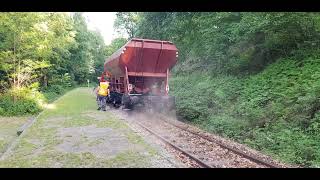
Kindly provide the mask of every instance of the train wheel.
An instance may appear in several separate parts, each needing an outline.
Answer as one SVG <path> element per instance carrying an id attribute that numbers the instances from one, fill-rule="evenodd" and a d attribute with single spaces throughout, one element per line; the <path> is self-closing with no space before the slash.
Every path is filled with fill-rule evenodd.
<path id="1" fill-rule="evenodd" d="M 122 104 L 124 105 L 124 109 L 131 109 L 131 103 L 130 96 L 128 95 L 123 95 L 122 98 Z"/>

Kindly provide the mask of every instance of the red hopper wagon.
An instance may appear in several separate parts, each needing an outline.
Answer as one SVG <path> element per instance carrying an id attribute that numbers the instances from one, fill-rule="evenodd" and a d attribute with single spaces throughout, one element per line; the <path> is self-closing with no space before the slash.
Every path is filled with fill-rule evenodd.
<path id="1" fill-rule="evenodd" d="M 177 62 L 178 51 L 175 45 L 171 42 L 158 40 L 140 39 L 133 38 L 113 54 L 105 61 L 104 68 L 104 74 L 110 73 L 110 97 L 108 102 L 113 104 L 116 108 L 122 105 L 127 109 L 132 109 L 138 106 L 145 106 L 145 107 L 159 110 L 170 109 L 174 107 L 174 97 L 168 95 L 169 89 L 168 79 L 169 80 L 170 71 Z"/>

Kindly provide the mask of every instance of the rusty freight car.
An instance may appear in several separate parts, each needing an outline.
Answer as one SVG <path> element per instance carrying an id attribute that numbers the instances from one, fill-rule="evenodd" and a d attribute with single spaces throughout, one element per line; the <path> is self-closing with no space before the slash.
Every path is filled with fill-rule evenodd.
<path id="1" fill-rule="evenodd" d="M 127 109 L 133 109 L 138 106 L 140 107 L 144 107 L 160 110 L 174 108 L 174 97 L 168 95 L 169 90 L 169 86 L 168 82 L 170 74 L 170 71 L 177 62 L 178 54 L 178 50 L 172 42 L 167 41 L 133 38 L 113 54 L 105 61 L 104 68 L 104 74 L 109 73 L 110 75 L 110 99 L 107 101 L 117 107 L 122 106 Z"/>

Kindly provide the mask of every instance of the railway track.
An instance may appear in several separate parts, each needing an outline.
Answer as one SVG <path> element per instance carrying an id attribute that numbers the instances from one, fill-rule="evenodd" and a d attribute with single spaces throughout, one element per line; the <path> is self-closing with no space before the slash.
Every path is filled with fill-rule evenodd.
<path id="1" fill-rule="evenodd" d="M 208 168 L 212 168 L 214 167 L 204 162 L 193 155 L 187 152 L 181 148 L 177 146 L 171 142 L 165 139 L 165 138 L 153 131 L 149 128 L 145 126 L 140 123 L 135 122 L 137 123 L 135 124 L 137 124 L 144 129 L 150 133 L 154 135 L 165 143 L 170 146 L 176 150 L 180 152 L 186 156 L 190 159 L 196 162 L 200 167 Z"/>
<path id="2" fill-rule="evenodd" d="M 206 168 L 223 168 L 227 167 L 238 168 L 282 168 L 281 166 L 263 160 L 240 151 L 229 146 L 216 141 L 213 139 L 176 124 L 168 121 L 161 117 L 155 116 L 153 114 L 155 120 L 146 120 L 151 118 L 149 117 L 143 118 L 137 118 L 134 122 L 141 127 L 158 138 L 165 143 L 193 161 L 201 167 Z"/>
<path id="3" fill-rule="evenodd" d="M 217 144 L 223 148 L 227 149 L 235 153 L 256 163 L 261 164 L 267 167 L 272 168 L 281 168 L 283 167 L 276 164 L 268 162 L 259 158 L 245 153 L 226 144 L 221 143 L 212 138 L 209 137 L 189 129 L 176 124 L 166 120 L 164 118 L 160 117 L 161 120 L 165 122 L 182 130 L 182 131 L 186 131 L 195 135 L 201 138 L 205 139 L 209 141 Z"/>

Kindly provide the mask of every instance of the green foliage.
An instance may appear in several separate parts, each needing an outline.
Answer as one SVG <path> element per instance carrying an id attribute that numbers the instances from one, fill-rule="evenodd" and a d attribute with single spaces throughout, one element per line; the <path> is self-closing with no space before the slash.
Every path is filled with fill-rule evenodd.
<path id="1" fill-rule="evenodd" d="M 167 40 L 174 42 L 179 50 L 179 58 L 178 63 L 173 70 L 173 77 L 170 81 L 170 93 L 177 98 L 177 111 L 180 116 L 210 131 L 232 138 L 268 153 L 287 162 L 299 164 L 306 166 L 320 166 L 319 133 L 320 88 L 319 73 L 320 66 L 319 53 L 320 46 L 319 39 L 320 22 L 319 13 L 287 12 L 144 12 L 142 13 L 125 13 L 127 17 L 138 15 L 135 21 L 125 20 L 118 17 L 119 21 L 123 23 L 122 28 L 129 24 L 137 29 L 129 31 L 135 33 L 134 37 Z"/>
<path id="2" fill-rule="evenodd" d="M 116 39 L 112 40 L 111 44 L 107 46 L 106 45 L 105 54 L 108 58 L 110 56 L 116 51 L 127 43 L 127 39 L 123 38 L 114 38 Z"/>
<path id="3" fill-rule="evenodd" d="M 114 27 L 118 30 L 118 33 L 127 33 L 128 36 L 129 34 L 129 38 L 133 38 L 135 34 L 136 29 L 136 25 L 139 20 L 139 18 L 138 13 L 134 12 L 117 12 L 116 15 L 117 17 L 114 23 Z"/>
<path id="4" fill-rule="evenodd" d="M 65 13 L 15 13 L 0 13 L 0 88 L 1 98 L 0 115 L 12 115 L 33 114 L 39 111 L 38 105 L 46 101 L 50 101 L 62 94 L 77 84 L 85 83 L 87 79 L 96 80 L 96 76 L 102 72 L 103 64 L 105 57 L 105 47 L 101 33 L 88 30 L 86 22 L 80 13 L 75 13 L 70 16 Z M 43 93 L 45 97 L 34 97 L 30 95 L 31 91 L 40 95 Z"/>
<path id="5" fill-rule="evenodd" d="M 49 81 L 49 86 L 61 86 L 61 88 L 63 88 L 70 87 L 75 85 L 75 83 L 72 78 L 69 74 L 70 73 L 66 73 L 61 75 L 56 75 L 52 77 L 51 78 Z"/>
<path id="6" fill-rule="evenodd" d="M 240 74 L 255 73 L 263 70 L 265 66 L 273 62 L 277 57 L 292 55 L 293 51 L 301 48 L 306 49 L 313 47 L 319 47 L 319 41 L 317 40 L 319 36 L 319 13 L 294 13 L 284 12 L 282 13 L 242 12 L 160 12 L 146 12 L 142 13 L 138 13 L 138 20 L 128 22 L 133 23 L 132 27 L 136 27 L 135 33 L 135 37 L 169 40 L 174 42 L 180 51 L 179 56 L 180 63 L 176 66 L 176 72 L 187 72 L 197 70 L 202 70 L 210 71 L 214 74 L 226 73 L 239 75 Z M 120 21 L 126 24 L 128 21 Z"/>
<path id="7" fill-rule="evenodd" d="M 38 113 L 41 109 L 41 102 L 45 101 L 44 100 L 44 97 L 38 92 L 34 90 L 31 90 L 27 88 L 17 90 L 13 90 L 3 94 L 1 94 L 0 101 L 0 106 L 2 110 L 0 112 L 0 116 L 14 116 L 19 115 L 17 116 L 28 114 L 33 114 Z M 16 98 L 16 101 L 13 99 Z"/>
<path id="8" fill-rule="evenodd" d="M 88 30 L 85 19 L 80 13 L 75 13 L 73 17 L 73 21 L 75 28 L 76 33 L 75 38 L 77 45 L 70 48 L 71 56 L 69 63 L 69 67 L 71 70 L 70 75 L 74 76 L 74 80 L 78 82 L 79 84 L 84 83 L 88 80 L 86 79 L 96 80 L 97 74 L 102 73 L 100 68 L 96 70 L 97 66 L 100 67 L 103 62 L 105 57 L 104 54 L 104 50 L 105 46 L 101 34 L 98 32 L 93 32 Z"/>
<path id="9" fill-rule="evenodd" d="M 104 67 L 105 59 L 104 57 L 109 57 L 116 51 L 124 45 L 127 41 L 127 39 L 123 38 L 116 38 L 112 40 L 111 44 L 104 46 L 104 48 L 101 53 L 103 55 L 99 57 L 101 58 L 96 60 L 94 65 L 95 69 L 95 75 L 93 79 L 92 78 L 92 82 L 97 82 L 97 81 L 96 77 L 100 77 L 102 72 L 104 71 Z"/>
<path id="10" fill-rule="evenodd" d="M 177 100 L 177 105 L 178 111 L 184 118 L 189 120 L 207 118 L 210 113 L 216 114 L 224 112 L 223 110 L 223 106 L 229 106 L 237 99 L 238 93 L 241 89 L 242 83 L 240 79 L 231 76 L 211 77 L 206 73 L 193 73 L 190 75 L 186 75 L 175 77 L 170 80 L 171 90 L 172 95 L 176 96 Z"/>
<path id="11" fill-rule="evenodd" d="M 256 129 L 252 130 L 252 138 L 244 141 L 245 142 L 260 150 L 265 151 L 273 155 L 290 163 L 297 164 L 314 167 L 320 165 L 319 161 L 320 159 L 319 152 L 320 152 L 318 140 L 319 136 L 312 136 L 304 131 L 300 129 L 285 122 L 279 122 L 271 125 L 264 129 Z"/>
<path id="12" fill-rule="evenodd" d="M 248 77 L 238 78 L 223 75 L 215 77 L 211 77 L 209 73 L 192 73 L 188 75 L 178 75 L 171 79 L 171 92 L 177 99 L 177 106 L 178 112 L 185 119 L 194 123 L 209 131 L 220 134 L 247 144 L 259 150 L 263 151 L 289 163 L 298 164 L 305 166 L 319 166 L 320 162 L 319 156 L 320 151 L 318 139 L 320 138 L 320 119 L 319 113 L 320 85 L 318 79 L 320 63 L 317 53 L 305 57 L 304 59 L 293 59 L 289 58 L 281 59 L 267 67 L 263 72 Z"/>
<path id="13" fill-rule="evenodd" d="M 4 108 L 0 107 L 0 115 L 4 115 L 5 113 L 5 112 Z"/>
<path id="14" fill-rule="evenodd" d="M 25 87 L 34 82 L 40 82 L 45 89 L 51 83 L 55 84 L 58 78 L 62 78 L 64 82 L 68 79 L 71 86 L 73 82 L 82 83 L 88 79 L 92 79 L 96 78 L 95 71 L 95 64 L 103 62 L 105 57 L 104 51 L 105 47 L 102 37 L 99 32 L 95 32 L 88 30 L 86 22 L 80 13 L 76 13 L 72 16 L 69 16 L 64 13 L 0 13 L 1 26 L 0 31 L 1 40 L 0 49 L 0 73 L 2 77 L 0 83 L 2 93 L 7 89 Z"/>
<path id="15" fill-rule="evenodd" d="M 318 102 L 320 86 L 318 81 L 319 75 L 318 69 L 320 66 L 319 59 L 315 57 L 310 57 L 303 60 L 282 59 L 268 67 L 265 71 L 258 75 L 250 77 L 245 84 L 245 88 L 240 99 L 239 109 L 239 113 L 250 119 L 253 117 L 252 109 L 257 109 L 261 108 L 266 113 L 261 113 L 256 117 L 252 119 L 267 119 L 270 121 L 274 119 L 282 119 L 294 123 L 298 123 L 301 128 L 305 128 L 309 126 L 308 119 L 312 118 L 320 107 Z"/>

